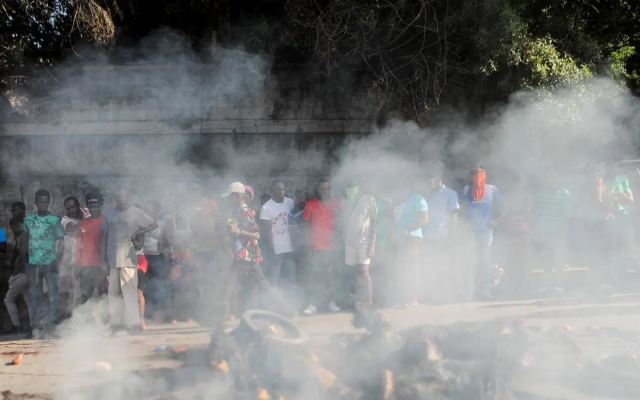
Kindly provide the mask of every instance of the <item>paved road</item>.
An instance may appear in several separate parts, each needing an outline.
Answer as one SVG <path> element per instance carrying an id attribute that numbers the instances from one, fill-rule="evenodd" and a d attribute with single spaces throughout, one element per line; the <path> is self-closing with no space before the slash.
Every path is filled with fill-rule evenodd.
<path id="1" fill-rule="evenodd" d="M 58 341 L 11 340 L 7 337 L 0 345 L 0 390 L 10 390 L 14 393 L 49 394 L 57 393 L 57 398 L 75 398 L 69 394 L 83 388 L 92 391 L 92 398 L 111 399 L 135 395 L 137 388 L 150 384 L 159 385 L 158 393 L 162 393 L 162 387 L 167 371 L 176 370 L 184 365 L 183 361 L 171 359 L 155 351 L 156 346 L 186 346 L 190 348 L 205 347 L 209 340 L 209 331 L 194 324 L 152 326 L 141 335 L 118 335 L 114 337 L 105 336 L 98 328 L 80 330 L 66 333 L 66 338 Z M 383 315 L 395 328 L 402 329 L 425 324 L 445 325 L 461 321 L 476 321 L 505 318 L 521 318 L 529 325 L 542 326 L 570 326 L 576 329 L 588 326 L 614 327 L 618 329 L 640 331 L 640 295 L 628 295 L 606 298 L 544 300 L 521 302 L 470 303 L 438 306 L 422 306 L 401 310 L 382 310 Z M 313 339 L 323 339 L 335 333 L 360 333 L 350 326 L 351 314 L 342 313 L 297 318 L 297 324 Z M 24 354 L 24 363 L 18 366 L 3 365 L 19 353 Z M 559 398 L 603 398 L 564 393 Z M 131 371 L 146 371 L 144 377 Z M 215 392 L 215 387 L 202 389 Z M 185 369 L 183 373 L 198 373 Z M 124 394 L 123 386 L 130 390 Z M 180 379 L 175 375 L 170 379 Z"/>

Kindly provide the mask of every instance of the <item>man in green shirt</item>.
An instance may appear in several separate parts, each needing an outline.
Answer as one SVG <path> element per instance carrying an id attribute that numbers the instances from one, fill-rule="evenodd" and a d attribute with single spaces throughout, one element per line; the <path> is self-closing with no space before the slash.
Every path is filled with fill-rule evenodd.
<path id="1" fill-rule="evenodd" d="M 50 194 L 47 190 L 41 189 L 35 193 L 35 202 L 38 212 L 27 215 L 23 223 L 24 237 L 23 241 L 24 247 L 22 254 L 28 254 L 27 275 L 34 304 L 33 308 L 31 325 L 35 330 L 34 337 L 39 339 L 39 334 L 42 330 L 43 316 L 41 312 L 41 305 L 43 293 L 43 280 L 47 282 L 49 303 L 49 315 L 46 326 L 48 332 L 58 320 L 58 265 L 62 257 L 64 231 L 62 227 L 60 218 L 51 214 L 48 209 L 50 204 Z"/>
<path id="2" fill-rule="evenodd" d="M 613 292 L 619 284 L 619 271 L 636 256 L 635 235 L 630 215 L 630 207 L 633 202 L 633 194 L 628 179 L 621 175 L 619 163 L 611 163 L 606 165 L 604 180 L 603 200 L 607 208 L 607 214 L 606 221 L 608 237 L 607 255 L 605 273 L 605 284 L 599 289 L 603 292 Z"/>

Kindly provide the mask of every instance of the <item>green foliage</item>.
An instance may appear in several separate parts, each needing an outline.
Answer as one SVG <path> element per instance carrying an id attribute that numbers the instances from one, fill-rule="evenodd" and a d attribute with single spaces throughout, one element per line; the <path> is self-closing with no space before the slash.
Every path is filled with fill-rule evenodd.
<path id="1" fill-rule="evenodd" d="M 185 35 L 184 44 L 198 51 L 217 45 L 244 48 L 271 58 L 273 67 L 299 72 L 306 79 L 316 79 L 337 101 L 339 107 L 349 107 L 356 98 L 371 99 L 369 114 L 377 118 L 394 113 L 420 121 L 428 121 L 434 110 L 444 104 L 467 104 L 483 110 L 485 106 L 504 100 L 522 89 L 532 90 L 546 98 L 567 85 L 582 84 L 591 77 L 609 76 L 623 86 L 640 87 L 640 55 L 636 50 L 640 44 L 640 0 L 502 0 L 480 1 L 458 0 L 438 1 L 416 0 L 389 1 L 339 0 L 291 0 L 255 2 L 220 0 L 0 0 L 0 97 L 6 103 L 7 93 L 15 94 L 17 88 L 31 93 L 42 85 L 34 79 L 38 70 L 70 57 L 79 57 L 75 49 L 89 45 L 107 52 L 119 46 L 134 44 L 157 29 L 168 28 Z"/>

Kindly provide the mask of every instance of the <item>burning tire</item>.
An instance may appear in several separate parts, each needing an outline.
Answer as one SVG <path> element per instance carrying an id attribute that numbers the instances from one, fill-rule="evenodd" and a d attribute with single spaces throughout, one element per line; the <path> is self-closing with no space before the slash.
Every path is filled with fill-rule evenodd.
<path id="1" fill-rule="evenodd" d="M 306 342 L 306 337 L 292 320 L 283 316 L 272 312 L 260 310 L 249 310 L 242 315 L 240 325 L 238 329 L 252 334 L 258 336 L 262 339 L 275 343 L 291 345 L 299 345 Z"/>

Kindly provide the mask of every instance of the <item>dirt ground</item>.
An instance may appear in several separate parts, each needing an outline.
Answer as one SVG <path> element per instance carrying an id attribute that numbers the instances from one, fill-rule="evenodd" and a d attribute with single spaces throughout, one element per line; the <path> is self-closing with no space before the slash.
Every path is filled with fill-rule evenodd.
<path id="1" fill-rule="evenodd" d="M 171 325 L 150 326 L 149 330 L 138 335 L 119 334 L 113 337 L 105 334 L 99 329 L 70 331 L 64 339 L 52 341 L 21 340 L 5 336 L 0 343 L 0 390 L 14 393 L 35 395 L 35 398 L 88 398 L 77 393 L 101 393 L 90 398 L 117 398 L 136 394 L 136 385 L 147 385 L 151 382 L 172 387 L 172 398 L 190 398 L 180 391 L 194 388 L 179 388 L 180 374 L 198 373 L 184 368 L 185 361 L 164 356 L 162 346 L 184 346 L 190 349 L 205 348 L 208 344 L 210 331 L 195 324 L 180 323 Z M 640 331 L 640 295 L 620 295 L 606 298 L 556 299 L 516 302 L 471 303 L 435 306 L 423 306 L 399 310 L 383 310 L 382 314 L 398 330 L 426 324 L 446 325 L 461 321 L 474 321 L 517 318 L 523 320 L 526 325 L 539 327 L 543 329 L 553 326 L 561 326 L 571 329 L 591 327 L 609 327 L 625 331 Z M 323 340 L 336 333 L 357 334 L 362 332 L 351 327 L 351 315 L 347 313 L 297 317 L 296 322 L 311 340 Z M 596 356 L 616 351 L 633 352 L 635 349 L 617 349 L 609 343 L 601 341 L 585 342 L 578 344 Z M 554 389 L 557 398 L 594 399 L 608 398 L 591 393 L 575 393 Z M 18 354 L 24 355 L 21 365 L 6 365 Z M 128 381 L 126 394 L 121 388 L 115 389 L 115 383 L 124 380 Z M 159 395 L 155 398 L 168 398 Z"/>

